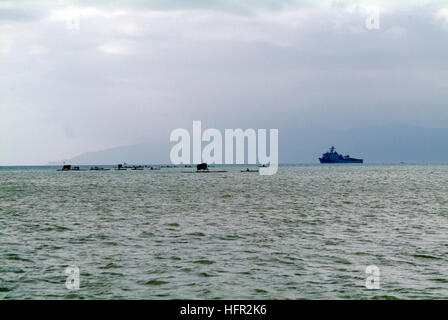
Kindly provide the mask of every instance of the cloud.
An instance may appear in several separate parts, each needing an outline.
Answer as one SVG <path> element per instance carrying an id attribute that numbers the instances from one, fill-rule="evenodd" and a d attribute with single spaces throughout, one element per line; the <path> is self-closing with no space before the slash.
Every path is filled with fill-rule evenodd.
<path id="1" fill-rule="evenodd" d="M 0 35 L 1 33 L 0 40 L 0 54 L 6 54 L 10 52 L 12 48 L 13 37 L 12 36 L 12 31 L 10 27 L 5 27 L 0 26 Z"/>
<path id="2" fill-rule="evenodd" d="M 103 53 L 113 55 L 129 55 L 134 53 L 134 50 L 132 46 L 132 43 L 128 41 L 123 41 L 119 42 L 115 41 L 116 42 L 111 42 L 102 44 L 98 46 L 98 50 Z"/>
<path id="3" fill-rule="evenodd" d="M 34 55 L 39 55 L 44 54 L 48 52 L 48 48 L 38 45 L 33 45 L 28 52 L 29 54 Z"/>
<path id="4" fill-rule="evenodd" d="M 436 24 L 440 27 L 446 31 L 448 31 L 448 8 L 442 8 L 444 9 L 439 9 L 434 15 L 433 17 Z"/>
<path id="5" fill-rule="evenodd" d="M 138 37 L 144 34 L 144 30 L 139 26 L 135 23 L 128 21 L 112 25 L 112 31 L 119 35 L 122 35 L 132 37 Z"/>
<path id="6" fill-rule="evenodd" d="M 32 1 L 0 2 L 0 8 L 14 9 L 8 19 L 0 21 L 0 49 L 1 59 L 0 90 L 3 127 L 1 138 L 6 151 L 0 159 L 0 163 L 15 163 L 23 159 L 34 163 L 67 158 L 86 151 L 131 144 L 166 141 L 172 128 L 191 126 L 191 121 L 200 118 L 206 127 L 278 127 L 324 126 L 342 128 L 398 121 L 424 126 L 448 126 L 447 94 L 444 85 L 448 68 L 445 52 L 448 46 L 432 23 L 437 20 L 440 26 L 444 24 L 445 11 L 434 2 L 400 1 L 224 1 L 83 1 L 74 6 L 72 1 L 40 1 L 38 6 Z M 380 30 L 372 31 L 364 27 L 368 6 L 374 4 L 380 8 L 381 20 Z M 29 12 L 33 19 L 23 19 L 17 14 L 21 10 Z"/>
<path id="7" fill-rule="evenodd" d="M 44 11 L 37 8 L 25 8 L 3 7 L 0 6 L 0 23 L 9 22 L 22 22 L 22 23 L 35 21 L 40 19 L 44 16 Z"/>
<path id="8" fill-rule="evenodd" d="M 394 26 L 389 28 L 385 31 L 385 34 L 390 36 L 394 38 L 400 38 L 404 37 L 408 34 L 408 30 L 405 28 L 398 26 Z"/>
<path id="9" fill-rule="evenodd" d="M 82 19 L 83 18 L 101 17 L 106 18 L 111 18 L 122 15 L 126 14 L 125 10 L 106 10 L 95 7 L 85 6 L 67 6 L 69 7 L 64 7 L 52 10 L 48 18 L 49 20 L 58 21 L 64 21 L 72 19 L 74 17 Z"/>

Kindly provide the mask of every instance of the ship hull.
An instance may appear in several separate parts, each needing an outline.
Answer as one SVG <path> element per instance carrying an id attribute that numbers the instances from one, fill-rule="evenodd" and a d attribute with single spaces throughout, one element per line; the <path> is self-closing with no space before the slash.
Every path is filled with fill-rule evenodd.
<path id="1" fill-rule="evenodd" d="M 349 159 L 343 159 L 331 160 L 327 159 L 319 158 L 320 163 L 331 163 L 363 163 L 363 159 L 353 159 L 355 158 Z"/>

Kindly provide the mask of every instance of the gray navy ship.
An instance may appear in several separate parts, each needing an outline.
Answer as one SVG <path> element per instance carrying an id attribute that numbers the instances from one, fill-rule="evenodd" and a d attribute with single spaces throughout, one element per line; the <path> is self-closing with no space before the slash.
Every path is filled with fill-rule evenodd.
<path id="1" fill-rule="evenodd" d="M 352 158 L 348 155 L 342 156 L 344 155 L 339 154 L 336 152 L 334 147 L 333 146 L 330 148 L 330 152 L 327 152 L 323 154 L 321 158 L 319 158 L 321 164 L 322 163 L 363 163 L 363 159 L 360 159 Z"/>

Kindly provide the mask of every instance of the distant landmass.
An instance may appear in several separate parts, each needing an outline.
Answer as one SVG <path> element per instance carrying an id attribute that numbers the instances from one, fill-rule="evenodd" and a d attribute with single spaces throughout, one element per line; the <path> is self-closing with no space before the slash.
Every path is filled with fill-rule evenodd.
<path id="1" fill-rule="evenodd" d="M 167 138 L 167 143 L 158 145 L 149 143 L 127 146 L 117 147 L 94 152 L 86 152 L 65 162 L 68 163 L 82 165 L 100 164 L 109 165 L 115 165 L 120 163 L 135 164 L 157 164 L 170 163 L 169 155 L 172 146 Z"/>
<path id="2" fill-rule="evenodd" d="M 448 163 L 448 129 L 423 128 L 412 126 L 402 125 L 398 126 L 381 126 L 335 130 L 328 130 L 320 128 L 312 129 L 279 129 L 279 163 L 319 163 L 318 158 L 332 146 L 334 145 L 340 153 L 364 159 L 366 163 Z M 167 142 L 160 144 L 141 144 L 114 148 L 93 152 L 87 152 L 66 161 L 67 163 L 83 165 L 100 164 L 116 164 L 125 162 L 129 164 L 161 164 L 170 162 L 169 156 L 171 148 L 174 144 L 169 142 L 167 137 Z"/>

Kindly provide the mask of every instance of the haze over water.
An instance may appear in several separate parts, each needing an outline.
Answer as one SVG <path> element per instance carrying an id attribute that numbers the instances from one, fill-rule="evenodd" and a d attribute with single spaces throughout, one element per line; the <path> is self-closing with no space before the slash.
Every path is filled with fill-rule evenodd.
<path id="1" fill-rule="evenodd" d="M 281 166 L 275 176 L 261 176 L 256 173 L 240 173 L 241 167 L 231 167 L 227 173 L 207 174 L 186 174 L 181 171 L 192 169 L 164 169 L 156 171 L 57 172 L 54 168 L 24 169 L 12 168 L 0 170 L 0 298 L 147 299 L 198 298 L 213 299 L 315 299 L 428 298 L 433 299 L 448 298 L 448 165 L 304 165 L 300 166 Z M 73 264 L 81 269 L 80 289 L 70 291 L 65 286 L 65 268 Z M 379 291 L 365 288 L 365 267 L 375 264 L 381 271 Z"/>

